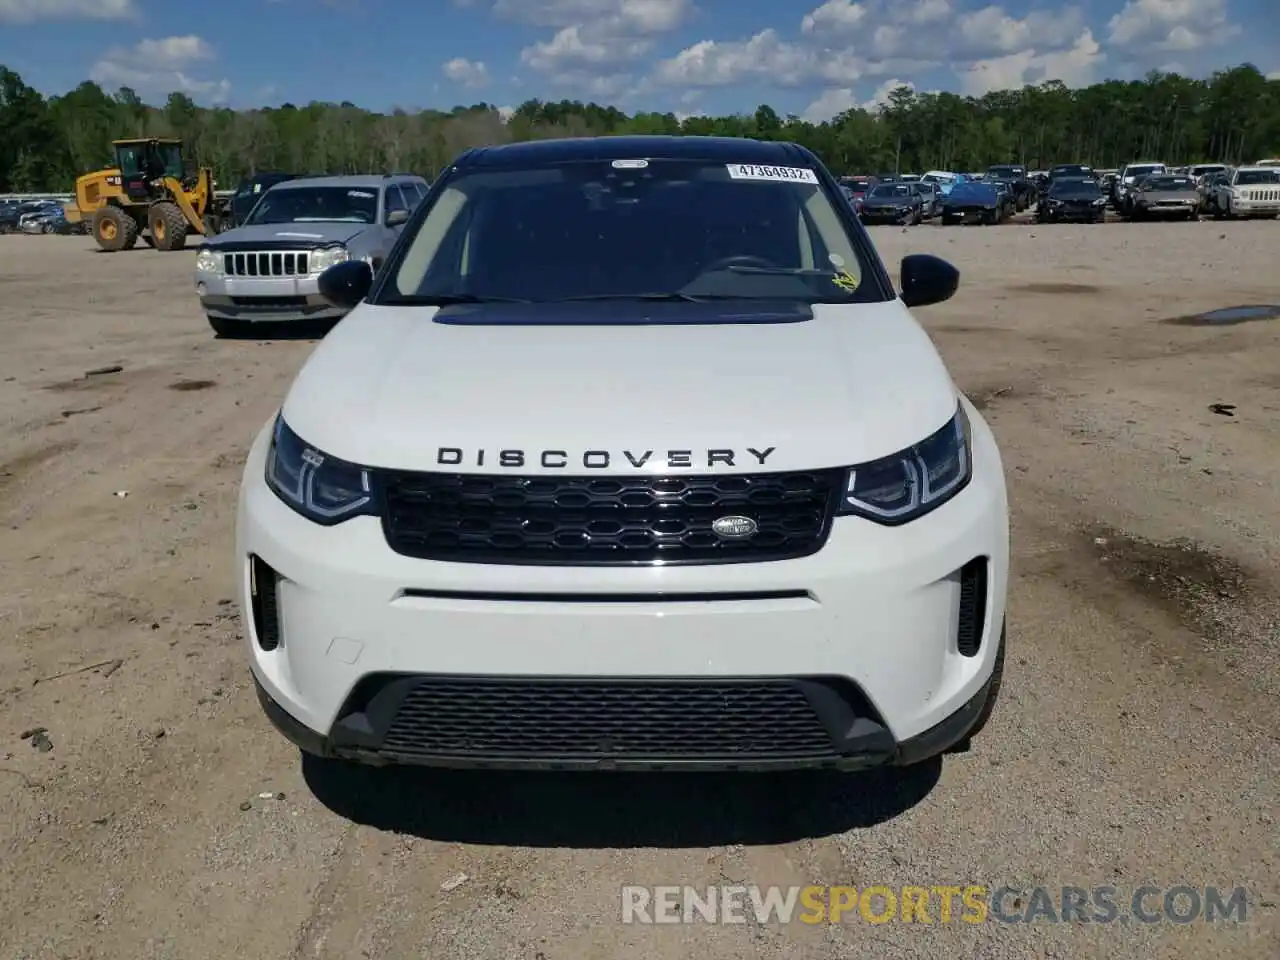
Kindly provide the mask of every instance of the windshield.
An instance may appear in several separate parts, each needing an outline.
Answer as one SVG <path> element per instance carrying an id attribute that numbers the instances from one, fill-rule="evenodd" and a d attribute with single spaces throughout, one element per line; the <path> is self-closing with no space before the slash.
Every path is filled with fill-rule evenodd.
<path id="1" fill-rule="evenodd" d="M 1143 184 L 1144 190 L 1161 192 L 1172 191 L 1188 191 L 1196 189 L 1195 181 L 1188 177 L 1178 176 L 1151 176 Z"/>
<path id="2" fill-rule="evenodd" d="M 1054 167 L 1050 170 L 1049 175 L 1052 178 L 1069 177 L 1083 177 L 1092 175 L 1092 169 L 1085 165 L 1062 165 Z"/>
<path id="3" fill-rule="evenodd" d="M 1280 170 L 1258 170 L 1254 171 L 1240 171 L 1237 176 L 1236 185 L 1272 184 L 1280 182 Z"/>
<path id="4" fill-rule="evenodd" d="M 1060 180 L 1054 182 L 1050 189 L 1050 196 L 1061 196 L 1065 195 L 1080 196 L 1097 196 L 1101 194 L 1096 183 L 1091 180 Z"/>
<path id="5" fill-rule="evenodd" d="M 1158 165 L 1129 166 L 1125 171 L 1124 176 L 1130 178 L 1141 179 L 1153 173 L 1163 172 L 1164 168 Z"/>
<path id="6" fill-rule="evenodd" d="M 245 221 L 246 225 L 257 225 L 302 222 L 350 222 L 371 224 L 375 222 L 377 213 L 377 188 L 355 188 L 339 186 L 299 187 L 281 185 L 268 190 Z"/>
<path id="7" fill-rule="evenodd" d="M 911 187 L 905 183 L 897 182 L 888 184 L 880 184 L 873 188 L 868 195 L 871 198 L 887 198 L 911 195 Z"/>
<path id="8" fill-rule="evenodd" d="M 415 224 L 377 302 L 409 304 L 501 300 L 548 302 L 600 299 L 784 299 L 831 303 L 881 298 L 874 284 L 861 288 L 867 268 L 843 218 L 852 218 L 847 204 L 839 212 L 813 170 L 698 161 L 637 159 L 562 163 L 554 166 L 461 173 L 436 195 L 426 216 Z"/>
<path id="9" fill-rule="evenodd" d="M 994 166 L 988 169 L 988 176 L 995 178 L 1020 179 L 1025 173 L 1025 169 L 1018 166 Z"/>

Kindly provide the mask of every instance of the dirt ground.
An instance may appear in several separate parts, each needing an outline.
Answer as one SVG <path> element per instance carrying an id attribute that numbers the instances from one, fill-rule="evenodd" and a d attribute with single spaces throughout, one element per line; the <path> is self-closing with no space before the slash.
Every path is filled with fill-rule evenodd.
<path id="1" fill-rule="evenodd" d="M 515 960 L 718 958 L 1270 958 L 1279 957 L 1280 635 L 1280 318 L 1217 326 L 1167 322 L 1221 307 L 1280 303 L 1280 222 L 873 229 L 892 269 L 904 252 L 937 252 L 962 268 L 962 288 L 953 301 L 919 311 L 961 386 L 983 408 L 1003 446 L 1014 512 L 1009 654 L 1004 700 L 972 751 L 904 773 L 843 777 L 581 777 L 412 772 L 330 773 L 305 764 L 259 713 L 240 648 L 230 590 L 233 516 L 242 460 L 252 436 L 271 415 L 314 341 L 217 341 L 205 323 L 190 284 L 195 252 L 100 255 L 86 238 L 0 236 L 0 510 L 0 958 L 468 958 Z M 1163 923 L 904 924 L 635 926 L 620 923 L 620 885 L 685 883 L 1079 886 L 1117 885 L 1121 902 L 1141 883 L 1250 888 L 1245 924 Z"/>

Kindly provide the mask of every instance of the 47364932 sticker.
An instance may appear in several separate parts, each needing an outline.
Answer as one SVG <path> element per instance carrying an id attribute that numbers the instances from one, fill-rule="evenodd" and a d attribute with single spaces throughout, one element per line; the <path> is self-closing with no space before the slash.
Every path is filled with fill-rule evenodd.
<path id="1" fill-rule="evenodd" d="M 815 185 L 819 182 L 816 173 L 813 169 L 749 164 L 726 164 L 730 178 L 736 180 L 803 183 Z"/>

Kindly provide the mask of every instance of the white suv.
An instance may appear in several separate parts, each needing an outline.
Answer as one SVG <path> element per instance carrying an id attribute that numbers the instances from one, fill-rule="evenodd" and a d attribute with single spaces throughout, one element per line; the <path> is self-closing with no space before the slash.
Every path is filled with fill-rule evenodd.
<path id="1" fill-rule="evenodd" d="M 907 308 L 950 298 L 959 273 L 933 256 L 904 258 L 901 296 L 831 175 L 809 151 L 792 144 L 717 139 L 649 137 L 524 143 L 468 151 L 435 184 L 379 272 L 356 260 L 327 270 L 320 290 L 350 312 L 320 344 L 251 448 L 240 497 L 236 557 L 249 661 L 264 709 L 278 728 L 308 753 L 375 763 L 566 768 L 849 768 L 917 762 L 963 744 L 985 724 L 1001 684 L 1009 549 L 1006 486 L 995 439 Z"/>

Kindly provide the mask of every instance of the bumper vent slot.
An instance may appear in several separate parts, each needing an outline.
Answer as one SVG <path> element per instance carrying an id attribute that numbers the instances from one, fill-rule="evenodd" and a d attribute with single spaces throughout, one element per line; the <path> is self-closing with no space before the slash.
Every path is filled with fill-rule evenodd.
<path id="1" fill-rule="evenodd" d="M 251 601 L 254 631 L 259 648 L 268 652 L 276 650 L 281 645 L 282 637 L 279 614 L 278 597 L 279 574 L 264 561 L 255 555 L 250 558 L 251 582 Z"/>
<path id="2" fill-rule="evenodd" d="M 959 654 L 968 657 L 974 657 L 979 653 L 985 629 L 988 587 L 988 560 L 984 556 L 969 561 L 960 571 L 960 597 L 958 619 L 957 643 Z"/>

